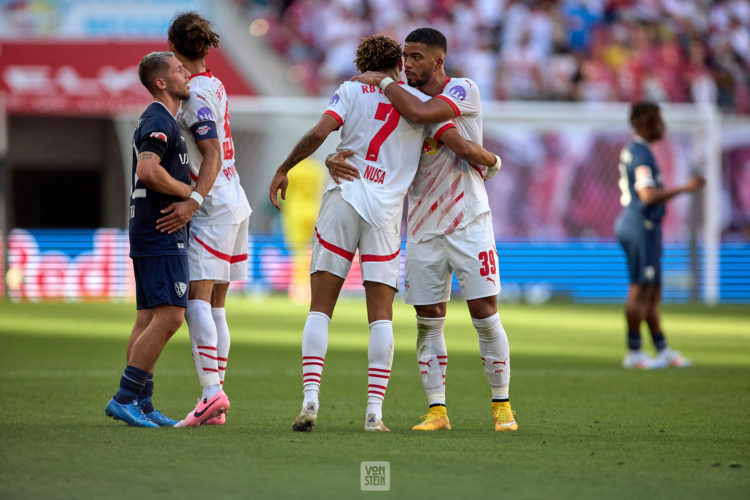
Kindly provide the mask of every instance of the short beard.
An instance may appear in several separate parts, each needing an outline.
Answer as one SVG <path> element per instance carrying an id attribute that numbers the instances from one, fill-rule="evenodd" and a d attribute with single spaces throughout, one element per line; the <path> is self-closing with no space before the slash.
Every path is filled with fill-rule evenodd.
<path id="1" fill-rule="evenodd" d="M 430 80 L 419 80 L 415 78 L 411 79 L 407 78 L 407 82 L 409 86 L 413 87 L 418 88 L 424 87 L 428 82 Z"/>

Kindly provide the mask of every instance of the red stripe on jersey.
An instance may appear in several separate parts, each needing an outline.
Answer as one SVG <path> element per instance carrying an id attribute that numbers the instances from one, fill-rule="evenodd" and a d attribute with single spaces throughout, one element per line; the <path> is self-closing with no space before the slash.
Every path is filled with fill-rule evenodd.
<path id="1" fill-rule="evenodd" d="M 209 78 L 212 78 L 212 73 L 210 69 L 208 69 L 205 71 L 200 73 L 192 74 L 189 79 L 193 79 L 194 77 L 201 76 L 205 76 Z"/>
<path id="2" fill-rule="evenodd" d="M 449 77 L 447 77 L 440 92 L 442 93 L 445 89 L 447 85 L 451 80 L 451 78 Z"/>
<path id="3" fill-rule="evenodd" d="M 369 390 L 368 393 L 368 395 L 375 395 L 383 397 L 385 397 L 385 392 L 383 392 L 375 390 Z"/>
<path id="4" fill-rule="evenodd" d="M 336 254 L 341 256 L 350 261 L 353 261 L 354 253 L 348 251 L 324 240 L 320 235 L 316 226 L 315 233 L 317 238 L 321 245 L 326 249 Z"/>
<path id="5" fill-rule="evenodd" d="M 192 237 L 210 253 L 220 259 L 230 263 L 234 263 L 248 260 L 248 254 L 240 254 L 231 256 L 218 251 L 214 249 L 194 235 Z"/>
<path id="6" fill-rule="evenodd" d="M 478 166 L 472 163 L 470 163 L 470 166 L 477 171 L 482 179 L 484 180 L 485 178 L 484 174 L 482 173 L 482 169 Z"/>
<path id="7" fill-rule="evenodd" d="M 462 220 L 464 216 L 464 212 L 460 212 L 456 217 L 449 227 L 446 229 L 446 233 L 444 234 L 449 234 L 453 232 L 458 226 Z"/>
<path id="8" fill-rule="evenodd" d="M 384 391 L 387 390 L 387 387 L 385 386 L 374 384 L 370 384 L 369 383 L 368 388 L 372 388 L 381 389 Z"/>
<path id="9" fill-rule="evenodd" d="M 198 349 L 204 349 L 216 351 L 217 349 L 216 347 L 210 346 L 197 346 Z"/>
<path id="10" fill-rule="evenodd" d="M 446 359 L 449 357 L 447 356 L 435 356 L 439 359 Z"/>
<path id="11" fill-rule="evenodd" d="M 227 362 L 227 358 L 223 357 L 218 357 L 217 359 L 222 362 Z"/>
<path id="12" fill-rule="evenodd" d="M 219 366 L 219 371 L 226 371 L 226 367 L 225 366 L 223 367 L 224 366 Z"/>
<path id="13" fill-rule="evenodd" d="M 335 112 L 331 110 L 327 110 L 323 113 L 331 116 L 338 122 L 339 126 L 339 127 L 343 125 L 343 121 L 341 117 Z"/>
<path id="14" fill-rule="evenodd" d="M 303 361 L 302 366 L 306 366 L 311 365 L 324 367 L 324 363 L 320 362 L 311 361 L 309 362 L 304 362 Z"/>
<path id="15" fill-rule="evenodd" d="M 202 352 L 199 352 L 200 355 L 208 358 L 213 360 L 217 360 L 218 362 L 218 358 L 207 354 Z"/>
<path id="16" fill-rule="evenodd" d="M 193 181 L 197 182 L 198 178 L 197 176 L 192 173 L 192 172 L 193 171 L 189 172 L 190 177 Z"/>
<path id="17" fill-rule="evenodd" d="M 380 378 L 389 379 L 389 375 L 386 375 L 376 374 L 371 373 L 367 376 L 372 377 Z"/>
<path id="18" fill-rule="evenodd" d="M 384 369 L 372 368 L 368 368 L 369 371 L 378 371 L 386 373 L 391 373 L 391 370 Z"/>
<path id="19" fill-rule="evenodd" d="M 400 249 L 394 253 L 389 255 L 385 255 L 361 254 L 361 262 L 383 262 L 392 260 L 399 255 Z"/>
<path id="20" fill-rule="evenodd" d="M 449 98 L 443 95 L 434 96 L 444 101 L 449 104 L 454 111 L 457 117 L 461 115 L 461 111 L 460 110 L 454 102 Z"/>
<path id="21" fill-rule="evenodd" d="M 452 128 L 456 128 L 454 124 L 452 123 L 447 123 L 438 130 L 433 138 L 437 141 L 439 141 L 441 136 L 443 135 L 443 133 Z"/>
<path id="22" fill-rule="evenodd" d="M 311 356 L 303 356 L 302 359 L 304 360 L 309 359 L 313 359 L 317 360 L 324 361 L 324 359 L 323 357 Z"/>
<path id="23" fill-rule="evenodd" d="M 202 367 L 203 371 L 207 372 L 211 372 L 218 373 L 218 371 L 219 370 L 210 368 Z"/>

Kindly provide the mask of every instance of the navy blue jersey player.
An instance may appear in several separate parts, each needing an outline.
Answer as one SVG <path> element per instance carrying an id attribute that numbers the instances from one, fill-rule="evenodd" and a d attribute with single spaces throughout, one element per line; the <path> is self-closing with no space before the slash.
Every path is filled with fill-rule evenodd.
<path id="1" fill-rule="evenodd" d="M 623 209 L 615 224 L 615 233 L 626 255 L 629 273 L 630 284 L 625 310 L 628 329 L 628 352 L 623 361 L 624 367 L 645 369 L 672 366 L 688 366 L 692 363 L 677 352 L 668 348 L 660 323 L 660 317 L 662 233 L 661 222 L 664 216 L 666 201 L 679 194 L 697 191 L 706 183 L 702 177 L 694 176 L 683 186 L 675 188 L 665 188 L 661 174 L 650 147 L 650 143 L 662 139 L 665 129 L 659 108 L 655 103 L 644 102 L 634 104 L 631 109 L 630 123 L 637 134 L 621 152 L 619 164 L 620 175 L 619 184 Z M 641 351 L 640 325 L 643 320 L 647 323 L 657 352 L 657 358 L 652 358 Z"/>
<path id="2" fill-rule="evenodd" d="M 165 344 L 182 323 L 188 296 L 187 229 L 188 215 L 173 218 L 168 226 L 157 225 L 160 218 L 177 210 L 183 200 L 190 199 L 199 206 L 204 198 L 190 187 L 187 149 L 175 117 L 181 102 L 189 98 L 189 74 L 172 52 L 154 52 L 145 56 L 139 64 L 139 78 L 155 99 L 140 117 L 134 136 L 133 177 L 130 211 L 130 255 L 133 261 L 136 288 L 137 316 L 127 348 L 127 365 L 121 378 L 119 389 L 106 406 L 105 414 L 132 426 L 147 427 L 172 426 L 177 422 L 162 415 L 152 404 L 154 366 Z"/>

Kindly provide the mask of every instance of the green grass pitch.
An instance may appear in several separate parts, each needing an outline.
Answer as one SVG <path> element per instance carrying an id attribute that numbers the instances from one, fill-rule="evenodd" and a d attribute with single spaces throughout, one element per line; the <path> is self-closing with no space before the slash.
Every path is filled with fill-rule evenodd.
<path id="1" fill-rule="evenodd" d="M 414 355 L 415 333 L 413 310 L 397 300 L 393 319 L 397 350 L 383 415 L 391 433 L 366 434 L 362 431 L 366 397 L 367 327 L 363 300 L 341 300 L 331 325 L 318 425 L 309 435 L 291 432 L 291 423 L 301 405 L 300 338 L 307 309 L 280 297 L 230 299 L 227 309 L 233 340 L 225 389 L 233 402 L 226 426 L 185 429 L 136 429 L 104 417 L 104 406 L 115 391 L 124 365 L 124 350 L 135 313 L 134 304 L 0 304 L 0 409 L 0 499 L 70 498 L 358 498 L 748 498 L 750 494 L 750 307 L 665 306 L 664 327 L 671 345 L 696 362 L 694 368 L 641 372 L 624 370 L 620 365 L 624 350 L 624 321 L 620 306 L 501 305 L 501 315 L 510 339 L 512 362 L 511 400 L 521 429 L 512 433 L 494 433 L 489 406 L 489 391 L 479 357 L 477 339 L 463 302 L 450 303 L 446 331 L 449 354 L 447 397 L 453 431 L 417 434 L 409 429 L 427 409 Z M 199 392 L 185 325 L 167 346 L 156 368 L 155 404 L 166 414 L 180 419 L 193 405 Z M 360 462 L 390 462 L 390 492 L 361 492 Z"/>

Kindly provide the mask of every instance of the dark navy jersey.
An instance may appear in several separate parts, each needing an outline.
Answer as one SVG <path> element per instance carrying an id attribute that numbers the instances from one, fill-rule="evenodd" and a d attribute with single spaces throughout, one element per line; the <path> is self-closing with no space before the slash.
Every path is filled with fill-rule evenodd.
<path id="1" fill-rule="evenodd" d="M 181 198 L 157 192 L 149 188 L 136 176 L 137 154 L 146 151 L 152 151 L 161 158 L 160 164 L 173 178 L 190 185 L 188 153 L 185 142 L 175 119 L 163 104 L 155 101 L 145 111 L 138 120 L 133 141 L 132 188 L 129 219 L 130 257 L 165 255 L 184 255 L 187 251 L 188 226 L 184 227 L 172 234 L 162 233 L 156 227 L 158 219 L 165 215 L 159 212 L 174 202 L 181 201 Z"/>
<path id="2" fill-rule="evenodd" d="M 625 210 L 630 211 L 655 224 L 659 224 L 664 216 L 665 208 L 664 202 L 647 205 L 643 204 L 636 191 L 645 187 L 663 188 L 663 179 L 647 141 L 637 136 L 620 152 L 619 168 L 620 174 L 619 185 L 621 192 L 620 201 Z"/>

